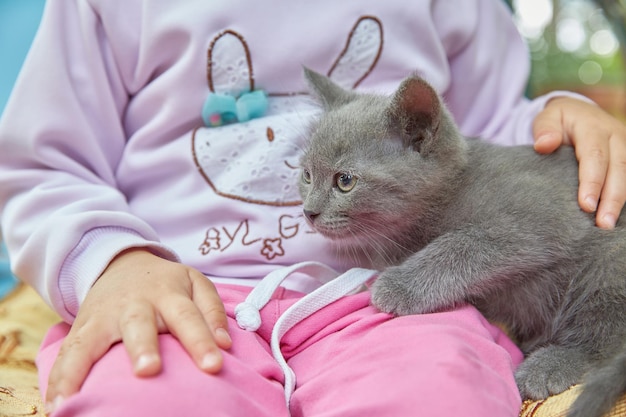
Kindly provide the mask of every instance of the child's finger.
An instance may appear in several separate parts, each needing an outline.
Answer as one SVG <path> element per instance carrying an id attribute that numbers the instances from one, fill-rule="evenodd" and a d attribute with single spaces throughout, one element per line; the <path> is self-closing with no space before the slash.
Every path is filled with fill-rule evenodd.
<path id="1" fill-rule="evenodd" d="M 223 359 L 220 349 L 213 337 L 212 333 L 200 311 L 191 299 L 183 297 L 176 297 L 169 300 L 167 304 L 160 305 L 160 313 L 169 331 L 177 338 L 193 359 L 199 368 L 210 373 L 217 373 L 221 369 Z"/>
<path id="2" fill-rule="evenodd" d="M 600 130 L 588 130 L 584 132 L 577 133 L 577 136 L 584 136 L 590 139 L 578 142 L 575 149 L 579 165 L 579 189 L 578 198 L 581 208 L 588 212 L 592 212 L 596 210 L 606 179 L 609 166 L 609 157 L 610 153 L 608 137 L 610 134 Z"/>
<path id="3" fill-rule="evenodd" d="M 113 338 L 106 336 L 106 330 L 91 322 L 81 326 L 74 325 L 62 345 L 57 358 L 50 372 L 46 398 L 47 409 L 55 408 L 62 400 L 79 391 L 93 364 L 99 360 L 110 348 Z"/>
<path id="4" fill-rule="evenodd" d="M 537 152 L 545 154 L 550 153 L 554 151 L 563 144 L 565 138 L 559 109 L 547 108 L 537 115 L 533 123 L 533 127 L 534 147 Z"/>
<path id="5" fill-rule="evenodd" d="M 197 276 L 192 277 L 192 282 L 193 300 L 200 310 L 206 322 L 213 334 L 214 339 L 220 348 L 225 349 L 229 349 L 233 343 L 228 332 L 228 320 L 223 303 L 215 288 L 214 284 L 203 275 L 197 272 Z"/>
<path id="6" fill-rule="evenodd" d="M 599 227 L 610 229 L 614 227 L 618 219 L 626 201 L 626 137 L 619 137 L 615 134 L 611 139 L 611 161 L 609 164 L 606 181 L 602 190 L 601 196 L 596 218 L 596 222 Z"/>
<path id="7" fill-rule="evenodd" d="M 122 340 L 132 362 L 135 374 L 143 377 L 156 375 L 161 369 L 161 360 L 158 347 L 158 331 L 154 309 L 148 304 L 142 303 L 138 303 L 130 306 L 123 312 L 120 318 L 120 331 L 122 335 Z"/>

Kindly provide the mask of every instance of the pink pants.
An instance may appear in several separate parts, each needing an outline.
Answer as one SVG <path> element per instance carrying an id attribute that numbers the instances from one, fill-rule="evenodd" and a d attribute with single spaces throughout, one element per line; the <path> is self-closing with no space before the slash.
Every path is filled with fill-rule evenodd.
<path id="1" fill-rule="evenodd" d="M 522 358 L 521 353 L 497 327 L 490 325 L 472 306 L 444 313 L 393 318 L 369 306 L 369 292 L 346 297 L 326 307 L 298 324 L 282 338 L 282 352 L 297 376 L 297 387 L 291 399 L 291 416 L 360 416 L 392 417 L 411 416 L 445 416 L 483 417 L 518 416 L 521 402 L 512 373 Z M 158 377 L 141 379 L 134 376 L 124 347 L 118 343 L 93 367 L 80 392 L 65 401 L 53 416 L 133 416 L 205 416 L 280 417 L 288 415 L 282 385 L 283 373 L 271 355 L 269 343 L 272 326 L 283 311 L 302 295 L 281 288 L 261 313 L 263 324 L 257 332 L 248 332 L 239 328 L 233 318 L 229 324 L 234 346 L 225 353 L 224 369 L 216 376 L 200 372 L 172 335 L 160 335 L 163 371 Z M 50 329 L 38 357 L 41 388 L 45 390 L 50 369 L 69 327 L 63 324 Z M 218 287 L 231 319 L 235 306 L 245 298 L 250 288 L 223 285 Z"/>

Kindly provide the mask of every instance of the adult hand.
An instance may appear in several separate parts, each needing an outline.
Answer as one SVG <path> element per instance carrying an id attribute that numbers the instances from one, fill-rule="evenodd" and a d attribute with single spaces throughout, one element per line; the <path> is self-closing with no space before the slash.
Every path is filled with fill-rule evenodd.
<path id="1" fill-rule="evenodd" d="M 89 291 L 65 340 L 51 370 L 46 398 L 49 408 L 54 408 L 66 398 L 79 390 L 93 364 L 99 360 L 113 344 L 122 341 L 130 357 L 136 375 L 144 377 L 157 375 L 161 369 L 161 360 L 158 348 L 158 334 L 168 332 L 174 335 L 183 345 L 200 369 L 210 373 L 217 373 L 222 367 L 222 355 L 220 349 L 230 349 L 231 340 L 227 330 L 227 320 L 223 304 L 213 284 L 202 274 L 194 269 L 159 257 L 143 249 L 130 249 L 118 255 L 109 265 Z"/>
<path id="2" fill-rule="evenodd" d="M 558 97 L 549 101 L 543 111 L 536 117 L 533 127 L 535 142 L 535 150 L 540 153 L 551 153 L 563 144 L 574 146 L 579 165 L 579 187 L 578 200 L 582 209 L 588 212 L 596 211 L 596 223 L 600 228 L 610 229 L 614 227 L 626 200 L 626 125 L 597 106 L 587 102 L 567 97 Z"/>

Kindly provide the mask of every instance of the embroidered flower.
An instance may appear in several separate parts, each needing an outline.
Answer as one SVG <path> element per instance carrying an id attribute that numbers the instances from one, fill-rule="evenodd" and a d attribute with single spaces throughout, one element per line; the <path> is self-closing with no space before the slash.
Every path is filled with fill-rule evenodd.
<path id="1" fill-rule="evenodd" d="M 282 242 L 281 238 L 277 238 L 273 239 L 265 239 L 263 243 L 263 247 L 260 253 L 269 260 L 273 259 L 277 256 L 283 256 L 285 252 L 282 246 Z"/>

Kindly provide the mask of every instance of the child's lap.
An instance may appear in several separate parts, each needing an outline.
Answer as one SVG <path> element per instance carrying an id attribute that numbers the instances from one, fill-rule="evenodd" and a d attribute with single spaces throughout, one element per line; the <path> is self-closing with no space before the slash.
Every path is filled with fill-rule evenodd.
<path id="1" fill-rule="evenodd" d="M 411 415 L 418 409 L 423 416 L 450 415 L 462 411 L 464 416 L 517 415 L 520 403 L 513 377 L 513 369 L 521 359 L 521 354 L 497 328 L 489 324 L 470 306 L 450 312 L 392 319 L 370 307 L 368 293 L 363 293 L 341 299 L 301 322 L 282 338 L 283 354 L 297 376 L 297 387 L 291 401 L 292 416 L 335 416 L 364 415 L 390 416 Z M 296 301 L 299 294 L 279 289 L 276 298 L 261 311 L 263 324 L 256 334 L 240 329 L 234 319 L 229 320 L 233 346 L 225 355 L 224 369 L 216 376 L 200 372 L 173 336 L 160 334 L 160 347 L 163 358 L 163 371 L 158 377 L 141 379 L 133 376 L 131 365 L 123 345 L 117 344 L 93 367 L 80 393 L 67 400 L 56 415 L 114 415 L 118 416 L 157 415 L 205 415 L 211 411 L 218 415 L 286 416 L 282 371 L 273 358 L 269 344 L 272 325 L 284 310 Z M 49 332 L 38 357 L 42 389 L 45 393 L 45 382 L 68 326 L 59 324 Z M 249 288 L 217 285 L 229 315 L 233 317 L 234 306 L 245 299 Z"/>

